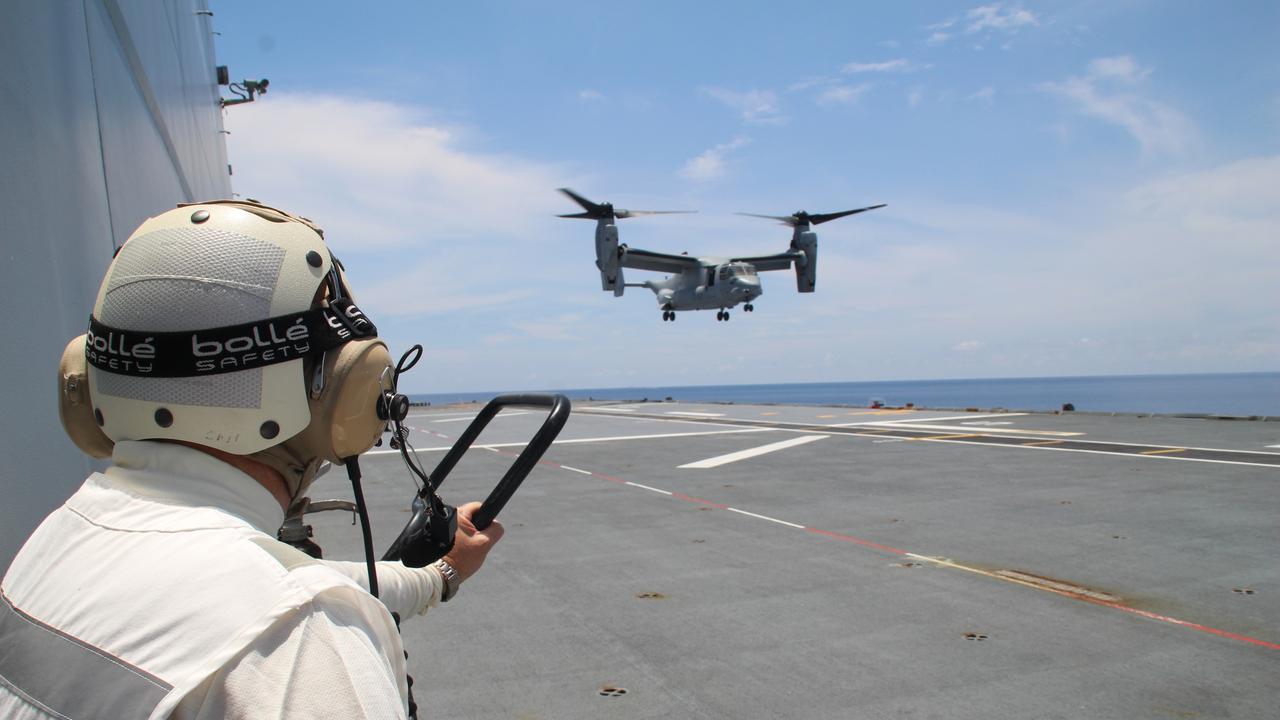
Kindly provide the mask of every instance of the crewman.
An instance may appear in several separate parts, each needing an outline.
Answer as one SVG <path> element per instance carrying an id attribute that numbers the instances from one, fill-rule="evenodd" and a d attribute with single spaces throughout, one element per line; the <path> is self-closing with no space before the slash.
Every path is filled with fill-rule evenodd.
<path id="1" fill-rule="evenodd" d="M 348 464 L 382 437 L 395 378 L 387 348 L 351 296 L 342 270 L 312 222 L 255 202 L 220 201 L 182 206 L 145 221 L 118 251 L 102 282 L 86 334 L 68 345 L 58 374 L 62 424 L 79 448 L 111 462 L 43 521 L 16 556 L 0 584 L 0 718 L 403 718 L 410 712 L 405 659 L 393 612 L 407 619 L 453 597 L 460 583 L 477 571 L 504 530 L 497 522 L 478 532 L 470 519 L 478 504 L 459 506 L 453 548 L 436 564 L 413 569 L 396 562 L 377 562 L 378 598 L 369 593 L 366 564 L 319 561 L 276 539 L 287 509 L 301 500 L 322 466 Z"/>

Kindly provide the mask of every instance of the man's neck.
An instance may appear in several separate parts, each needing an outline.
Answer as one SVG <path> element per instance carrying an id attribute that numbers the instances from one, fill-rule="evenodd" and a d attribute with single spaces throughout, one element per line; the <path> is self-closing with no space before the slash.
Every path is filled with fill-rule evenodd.
<path id="1" fill-rule="evenodd" d="M 232 454 L 215 448 L 182 441 L 175 441 L 181 444 L 207 454 L 235 467 L 251 477 L 271 493 L 286 513 L 291 503 L 291 499 L 286 482 L 281 474 L 274 469 L 247 456 Z"/>

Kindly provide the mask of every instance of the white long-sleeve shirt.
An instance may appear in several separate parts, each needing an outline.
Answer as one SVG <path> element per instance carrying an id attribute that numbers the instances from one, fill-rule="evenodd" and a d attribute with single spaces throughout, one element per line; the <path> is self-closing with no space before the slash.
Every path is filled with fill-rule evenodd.
<path id="1" fill-rule="evenodd" d="M 14 560 L 0 585 L 0 717 L 303 718 L 400 718 L 406 716 L 407 696 L 403 647 L 388 608 L 407 618 L 425 611 L 439 600 L 443 580 L 434 569 L 409 569 L 398 563 L 378 563 L 381 603 L 365 590 L 364 564 L 316 561 L 273 538 L 284 514 L 270 493 L 248 475 L 200 451 L 168 443 L 118 442 L 111 469 L 90 476 L 79 491 L 40 525 Z"/>

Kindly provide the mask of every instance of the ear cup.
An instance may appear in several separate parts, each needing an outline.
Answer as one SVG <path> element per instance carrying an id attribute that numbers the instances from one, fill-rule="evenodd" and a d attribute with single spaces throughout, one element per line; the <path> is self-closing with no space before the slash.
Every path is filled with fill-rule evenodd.
<path id="1" fill-rule="evenodd" d="M 383 385 L 389 386 L 392 363 L 387 347 L 381 340 L 367 339 L 348 342 L 326 359 L 326 374 L 325 387 L 319 399 L 313 401 L 313 425 L 328 429 L 329 445 L 326 449 L 328 459 L 335 462 L 360 454 L 374 446 L 386 428 L 386 420 L 379 418 L 378 405 L 382 401 Z"/>
<path id="2" fill-rule="evenodd" d="M 70 341 L 64 350 L 60 363 L 58 375 L 58 399 L 60 420 L 66 433 L 80 450 L 93 457 L 101 459 L 111 457 L 114 445 L 113 441 L 104 434 L 97 422 L 91 398 L 85 354 L 86 335 L 82 335 Z"/>

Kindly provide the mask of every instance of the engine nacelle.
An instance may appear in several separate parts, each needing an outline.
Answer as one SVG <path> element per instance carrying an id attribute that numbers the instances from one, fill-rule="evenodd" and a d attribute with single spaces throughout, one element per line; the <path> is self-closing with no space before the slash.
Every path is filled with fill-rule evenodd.
<path id="1" fill-rule="evenodd" d="M 815 291 L 816 283 L 817 251 L 817 236 L 815 232 L 807 232 L 797 233 L 793 241 L 793 248 L 802 252 L 803 256 L 795 261 L 795 267 L 797 290 L 801 293 L 810 293 Z"/>
<path id="2" fill-rule="evenodd" d="M 597 227 L 595 238 L 597 259 L 596 264 L 601 273 L 602 290 L 612 291 L 617 295 L 621 295 L 624 283 L 622 269 L 619 265 L 618 248 L 619 243 L 617 227 L 602 220 Z"/>

